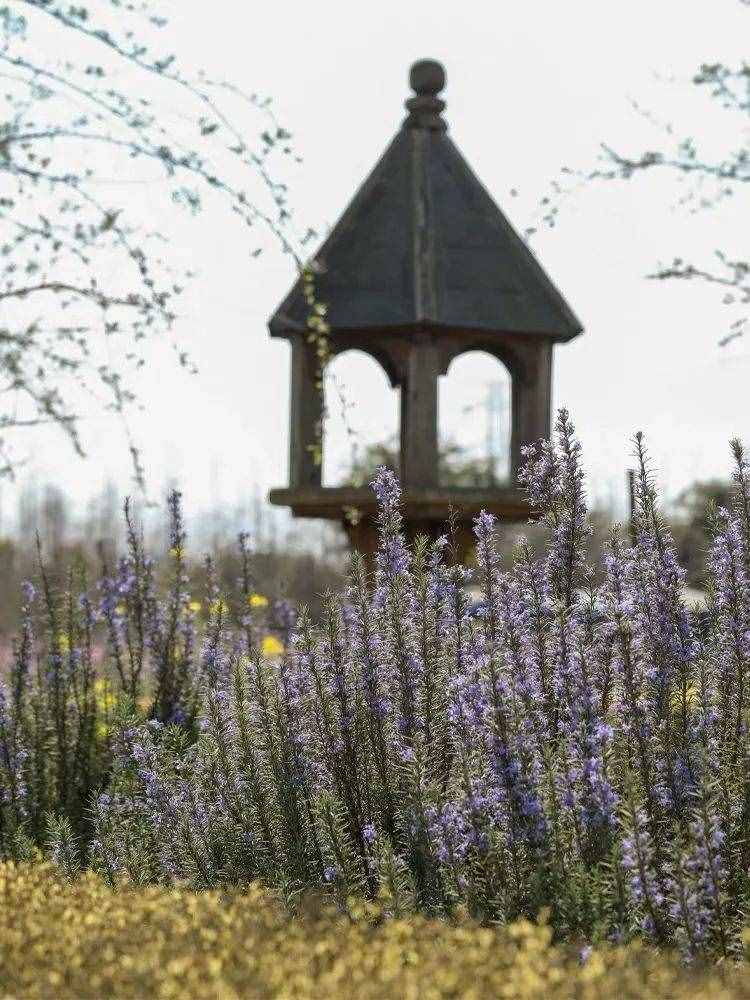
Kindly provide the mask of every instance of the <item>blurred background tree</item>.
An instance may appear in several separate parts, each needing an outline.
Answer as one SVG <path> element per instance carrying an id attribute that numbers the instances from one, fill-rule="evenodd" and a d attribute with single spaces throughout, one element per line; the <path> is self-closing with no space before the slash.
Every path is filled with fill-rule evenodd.
<path id="1" fill-rule="evenodd" d="M 495 464 L 492 456 L 473 456 L 468 454 L 465 448 L 453 441 L 441 442 L 438 459 L 439 463 L 439 481 L 442 486 L 454 488 L 493 487 L 504 484 L 496 475 Z M 377 469 L 383 465 L 398 475 L 400 471 L 399 464 L 399 442 L 394 436 L 385 442 L 369 443 L 357 451 L 350 464 L 346 485 L 361 486 L 368 485 L 372 480 Z"/>
<path id="2" fill-rule="evenodd" d="M 732 484 L 724 480 L 713 479 L 693 483 L 679 494 L 668 509 L 668 519 L 672 528 L 680 562 L 687 572 L 686 584 L 691 590 L 702 591 L 705 586 L 705 568 L 707 551 L 710 544 L 709 520 L 712 507 L 729 507 Z M 465 488 L 503 485 L 495 477 L 491 458 L 471 456 L 455 441 L 442 445 L 439 456 L 441 484 L 455 488 Z M 394 437 L 384 442 L 368 444 L 357 452 L 351 463 L 345 485 L 362 486 L 371 483 L 377 468 L 384 466 L 399 474 L 398 440 Z M 616 519 L 614 511 L 595 504 L 591 512 L 592 534 L 589 545 L 592 564 L 598 572 L 611 526 Z M 519 535 L 524 534 L 534 550 L 541 551 L 543 533 L 535 523 L 506 525 L 499 533 L 499 549 L 504 560 L 512 559 L 514 546 Z"/>
<path id="3" fill-rule="evenodd" d="M 750 207 L 750 64 L 743 60 L 738 66 L 721 62 L 706 62 L 697 69 L 691 81 L 703 100 L 714 104 L 717 132 L 731 135 L 730 144 L 719 150 L 712 146 L 709 130 L 702 128 L 700 135 L 682 134 L 677 126 L 638 106 L 634 105 L 659 131 L 663 139 L 661 147 L 633 153 L 621 152 L 608 143 L 601 143 L 603 165 L 589 172 L 577 172 L 564 167 L 564 173 L 588 180 L 628 180 L 646 172 L 669 171 L 683 184 L 679 204 L 694 212 L 710 209 L 729 199 L 740 200 L 740 210 L 747 216 Z M 745 248 L 716 247 L 707 258 L 693 261 L 677 254 L 669 264 L 659 264 L 648 277 L 655 280 L 697 280 L 716 287 L 725 306 L 730 307 L 729 320 L 718 344 L 725 346 L 746 332 L 750 302 L 750 258 Z M 554 199 L 545 199 L 546 221 L 554 224 L 557 209 Z M 744 6 L 750 8 L 750 0 L 737 0 Z M 747 28 L 750 33 L 750 9 Z"/>
<path id="4" fill-rule="evenodd" d="M 170 335 L 178 312 L 176 302 L 192 274 L 165 237 L 164 220 L 173 205 L 195 214 L 205 207 L 226 210 L 248 229 L 248 252 L 257 257 L 270 233 L 284 251 L 297 256 L 289 225 L 286 184 L 275 178 L 285 162 L 296 161 L 289 133 L 277 122 L 268 100 L 181 66 L 177 54 L 161 48 L 159 36 L 167 24 L 161 3 L 94 0 L 78 5 L 56 0 L 15 0 L 0 6 L 0 72 L 6 108 L 0 128 L 0 471 L 11 475 L 21 457 L 16 446 L 20 429 L 42 423 L 56 424 L 79 456 L 86 450 L 81 421 L 91 403 L 123 415 L 135 398 L 132 375 L 145 363 L 148 341 Z M 137 479 L 143 480 L 136 443 L 129 441 Z M 190 360 L 175 341 L 176 360 L 190 368 Z"/>
<path id="5" fill-rule="evenodd" d="M 238 533 L 248 532 L 254 587 L 270 600 L 282 596 L 309 607 L 316 615 L 321 609 L 323 592 L 342 586 L 347 564 L 347 548 L 343 534 L 326 522 L 306 531 L 281 512 L 257 499 L 245 497 L 234 503 L 224 498 L 219 507 L 204 511 L 200 517 L 191 517 L 186 552 L 195 597 L 203 601 L 208 585 L 205 559 L 209 553 L 216 571 L 216 580 L 223 595 L 232 591 L 242 570 Z M 123 498 L 113 482 L 105 483 L 98 495 L 92 497 L 84 514 L 78 515 L 73 499 L 53 484 L 27 479 L 18 493 L 15 513 L 7 503 L 0 512 L 0 669 L 7 658 L 13 633 L 17 630 L 22 599 L 21 581 L 38 577 L 37 535 L 48 572 L 56 587 L 66 588 L 68 570 L 83 568 L 89 580 L 101 574 L 103 562 L 113 567 L 125 550 Z M 137 522 L 143 526 L 146 546 L 158 560 L 170 550 L 169 530 L 161 508 L 147 509 L 142 501 L 133 504 Z"/>
<path id="6" fill-rule="evenodd" d="M 720 480 L 696 481 L 678 496 L 673 507 L 673 530 L 681 565 L 687 570 L 687 585 L 701 591 L 705 585 L 705 570 L 706 554 L 710 544 L 709 521 L 709 513 L 712 506 L 729 508 L 731 504 L 731 483 Z"/>

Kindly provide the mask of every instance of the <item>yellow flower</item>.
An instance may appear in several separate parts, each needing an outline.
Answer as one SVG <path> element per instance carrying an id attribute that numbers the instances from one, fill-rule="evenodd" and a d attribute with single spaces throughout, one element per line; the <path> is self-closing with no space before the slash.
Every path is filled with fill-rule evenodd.
<path id="1" fill-rule="evenodd" d="M 267 597 L 258 593 L 254 593 L 248 596 L 247 601 L 248 605 L 252 608 L 263 608 L 268 606 L 269 602 Z"/>
<path id="2" fill-rule="evenodd" d="M 109 732 L 110 724 L 109 716 L 117 701 L 114 690 L 110 682 L 105 678 L 98 678 L 93 685 L 94 698 L 98 711 L 96 726 L 97 737 L 102 740 L 106 738 Z"/>
<path id="3" fill-rule="evenodd" d="M 116 605 L 115 610 L 118 615 L 124 615 L 126 608 L 124 604 L 120 603 L 120 604 Z"/>
<path id="4" fill-rule="evenodd" d="M 199 612 L 202 606 L 200 601 L 191 600 L 188 605 L 189 610 L 195 613 Z"/>
<path id="5" fill-rule="evenodd" d="M 70 638 L 67 632 L 60 632 L 57 637 L 58 647 L 60 652 L 63 653 L 68 652 L 70 648 Z"/>
<path id="6" fill-rule="evenodd" d="M 583 963 L 574 949 L 553 944 L 549 928 L 522 921 L 504 926 L 481 927 L 469 920 L 459 925 L 422 916 L 383 918 L 385 914 L 376 904 L 349 900 L 344 916 L 332 906 L 320 905 L 290 917 L 277 898 L 254 883 L 232 892 L 196 892 L 184 887 L 141 886 L 124 878 L 115 888 L 91 871 L 71 880 L 50 863 L 1 862 L 0 885 L 5 910 L 13 916 L 0 927 L 4 996 L 215 997 L 262 996 L 328 997 L 335 1000 L 392 996 L 533 998 L 597 1000 L 601 997 L 669 996 L 678 1000 L 739 1000 L 747 995 L 747 966 L 687 968 L 673 954 L 635 944 L 620 947 L 596 946 Z"/>
<path id="7" fill-rule="evenodd" d="M 96 704 L 101 711 L 110 711 L 116 705 L 116 698 L 114 690 L 110 682 L 105 678 L 98 678 L 93 685 Z"/>
<path id="8" fill-rule="evenodd" d="M 276 637 L 272 635 L 268 635 L 263 638 L 260 645 L 262 655 L 266 657 L 271 657 L 280 655 L 283 653 L 284 647 L 280 640 Z"/>

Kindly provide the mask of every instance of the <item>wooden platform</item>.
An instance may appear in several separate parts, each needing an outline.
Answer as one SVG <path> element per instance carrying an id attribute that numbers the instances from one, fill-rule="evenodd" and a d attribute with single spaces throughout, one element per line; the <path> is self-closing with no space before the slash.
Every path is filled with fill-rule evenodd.
<path id="1" fill-rule="evenodd" d="M 405 531 L 409 539 L 421 533 L 433 539 L 447 532 L 451 515 L 455 527 L 454 542 L 463 561 L 474 547 L 473 520 L 483 509 L 493 514 L 503 523 L 524 522 L 533 517 L 533 512 L 521 491 L 510 487 L 425 490 L 405 490 L 401 496 Z M 321 487 L 306 489 L 274 489 L 269 496 L 271 504 L 291 508 L 294 516 L 333 520 L 342 524 L 353 547 L 367 555 L 375 551 L 377 540 L 375 517 L 377 509 L 374 494 L 370 488 L 338 487 Z"/>

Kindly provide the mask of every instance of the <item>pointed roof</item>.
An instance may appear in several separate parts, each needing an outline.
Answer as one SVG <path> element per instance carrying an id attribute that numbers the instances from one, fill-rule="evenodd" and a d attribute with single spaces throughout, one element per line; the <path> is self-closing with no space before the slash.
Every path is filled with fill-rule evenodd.
<path id="1" fill-rule="evenodd" d="M 327 305 L 331 332 L 435 326 L 475 331 L 540 335 L 564 342 L 580 333 L 583 327 L 538 262 L 480 182 L 447 134 L 443 101 L 437 96 L 446 84 L 443 66 L 429 59 L 413 65 L 409 79 L 415 95 L 405 102 L 409 112 L 402 126 L 316 255 L 320 272 L 316 279 L 316 297 Z M 268 323 L 274 336 L 306 329 L 307 309 L 299 280 Z"/>

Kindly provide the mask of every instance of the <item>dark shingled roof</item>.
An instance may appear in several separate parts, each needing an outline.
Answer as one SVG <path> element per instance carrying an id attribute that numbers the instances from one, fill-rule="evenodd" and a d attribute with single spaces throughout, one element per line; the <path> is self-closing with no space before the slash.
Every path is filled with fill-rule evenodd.
<path id="1" fill-rule="evenodd" d="M 316 299 L 327 304 L 331 332 L 435 326 L 504 333 L 529 333 L 566 341 L 583 331 L 581 324 L 535 258 L 487 192 L 448 135 L 441 113 L 445 105 L 437 96 L 446 81 L 441 64 L 425 60 L 412 66 L 411 83 L 417 95 L 406 102 L 409 116 L 315 257 L 322 270 L 316 280 Z M 268 324 L 273 335 L 306 328 L 307 314 L 301 284 L 297 282 Z"/>

